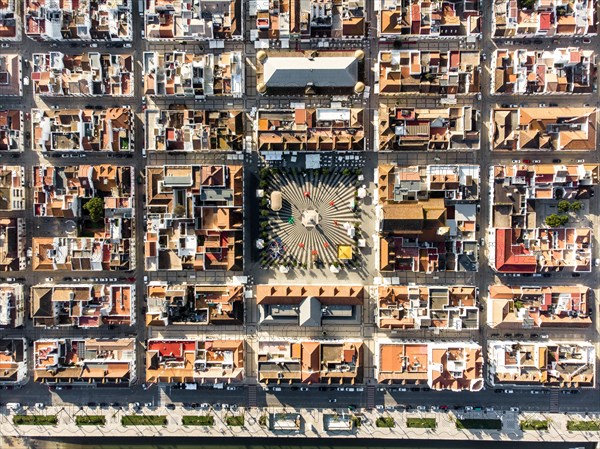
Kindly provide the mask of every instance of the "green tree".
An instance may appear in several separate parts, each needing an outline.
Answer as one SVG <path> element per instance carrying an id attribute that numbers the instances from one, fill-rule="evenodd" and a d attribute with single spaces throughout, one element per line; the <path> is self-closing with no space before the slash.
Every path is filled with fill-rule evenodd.
<path id="1" fill-rule="evenodd" d="M 93 222 L 97 222 L 103 219 L 104 215 L 104 200 L 99 197 L 92 197 L 83 207 L 89 214 L 90 218 Z"/>
<path id="2" fill-rule="evenodd" d="M 581 202 L 579 201 L 574 201 L 570 206 L 570 210 L 576 212 L 581 210 L 583 206 Z"/>
<path id="3" fill-rule="evenodd" d="M 177 217 L 181 217 L 185 215 L 186 209 L 184 205 L 178 204 L 180 205 L 175 206 L 174 211 L 173 211 L 175 216 Z"/>
<path id="4" fill-rule="evenodd" d="M 564 226 L 568 221 L 568 216 L 564 215 L 552 214 L 548 216 L 547 216 L 545 220 L 546 225 L 550 227 L 557 227 Z"/>
<path id="5" fill-rule="evenodd" d="M 570 210 L 571 206 L 571 205 L 568 201 L 564 200 L 561 200 L 558 204 L 558 211 L 562 213 L 568 212 Z"/>
<path id="6" fill-rule="evenodd" d="M 533 8 L 533 7 L 535 4 L 536 0 L 518 0 L 517 4 L 520 9 L 525 8 Z"/>

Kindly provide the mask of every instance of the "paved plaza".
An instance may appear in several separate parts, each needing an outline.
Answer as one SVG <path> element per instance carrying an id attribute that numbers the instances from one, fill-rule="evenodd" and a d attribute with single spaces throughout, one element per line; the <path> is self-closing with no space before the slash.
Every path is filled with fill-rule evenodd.
<path id="1" fill-rule="evenodd" d="M 354 265 L 360 262 L 360 253 L 356 250 L 361 231 L 361 202 L 358 196 L 360 170 L 337 169 L 299 170 L 293 169 L 263 169 L 263 182 L 265 186 L 261 210 L 261 239 L 264 243 L 262 254 L 263 266 L 274 267 L 298 267 L 309 269 L 333 266 L 334 268 Z M 274 195 L 280 196 L 275 200 L 281 204 L 273 205 Z"/>

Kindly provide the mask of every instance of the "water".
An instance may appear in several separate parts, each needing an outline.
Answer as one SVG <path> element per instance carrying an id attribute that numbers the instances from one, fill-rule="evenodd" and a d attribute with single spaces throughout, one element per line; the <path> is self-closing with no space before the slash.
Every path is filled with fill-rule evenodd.
<path id="1" fill-rule="evenodd" d="M 238 439 L 228 438 L 177 438 L 110 438 L 100 439 L 96 438 L 84 439 L 39 439 L 31 440 L 27 447 L 38 449 L 539 449 L 565 449 L 576 448 L 595 449 L 595 443 L 549 443 L 509 441 L 505 442 L 483 441 L 447 441 L 425 440 L 383 440 L 373 439 L 363 440 L 350 438 L 344 439 L 325 439 L 247 438 Z"/>

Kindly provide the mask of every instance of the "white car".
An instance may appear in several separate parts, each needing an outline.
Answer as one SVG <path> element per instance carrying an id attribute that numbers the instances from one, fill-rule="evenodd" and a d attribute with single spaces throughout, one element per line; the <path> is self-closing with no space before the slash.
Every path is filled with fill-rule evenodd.
<path id="1" fill-rule="evenodd" d="M 45 404 L 43 403 L 35 403 L 35 407 L 38 408 L 42 409 L 45 408 Z"/>
<path id="2" fill-rule="evenodd" d="M 23 84 L 26 86 L 28 86 L 30 83 L 29 77 L 28 76 L 24 76 L 23 79 Z"/>
<path id="3" fill-rule="evenodd" d="M 272 391 L 278 392 L 281 392 L 282 391 L 281 387 L 274 387 L 273 386 Z"/>
<path id="4" fill-rule="evenodd" d="M 44 281 L 48 282 L 52 282 L 55 280 L 51 277 L 48 277 L 44 279 L 46 280 Z"/>
<path id="5" fill-rule="evenodd" d="M 514 412 L 518 412 L 517 413 L 521 410 L 517 407 L 510 407 L 510 411 Z"/>
<path id="6" fill-rule="evenodd" d="M 227 389 L 229 391 L 236 391 L 237 389 L 237 387 L 233 386 L 228 386 Z"/>
<path id="7" fill-rule="evenodd" d="M 596 258 L 595 260 L 594 258 L 594 266 L 598 267 L 599 265 L 600 267 L 600 258 Z"/>

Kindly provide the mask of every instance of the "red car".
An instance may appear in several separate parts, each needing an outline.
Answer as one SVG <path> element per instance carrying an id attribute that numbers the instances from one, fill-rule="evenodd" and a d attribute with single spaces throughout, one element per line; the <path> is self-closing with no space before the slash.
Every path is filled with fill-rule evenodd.
<path id="1" fill-rule="evenodd" d="M 522 162 L 526 164 L 532 163 L 531 162 L 531 160 L 527 159 L 523 159 Z"/>

